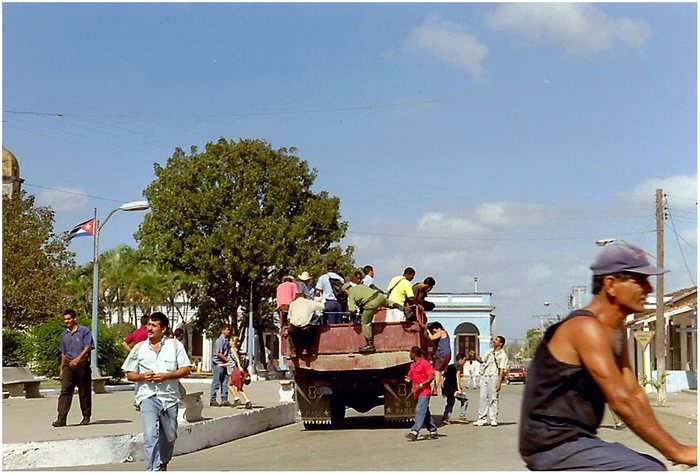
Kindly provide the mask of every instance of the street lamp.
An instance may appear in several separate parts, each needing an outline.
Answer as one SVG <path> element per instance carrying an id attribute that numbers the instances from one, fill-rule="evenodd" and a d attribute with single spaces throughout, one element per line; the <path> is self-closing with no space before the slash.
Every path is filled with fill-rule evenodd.
<path id="1" fill-rule="evenodd" d="M 92 312 L 92 332 L 94 344 L 94 349 L 91 353 L 91 364 L 93 372 L 97 372 L 97 354 L 98 340 L 97 336 L 98 330 L 98 297 L 99 275 L 98 260 L 99 250 L 99 235 L 102 228 L 116 211 L 141 211 L 146 210 L 150 207 L 147 201 L 133 201 L 125 203 L 110 212 L 101 224 L 97 221 L 97 210 L 95 207 L 94 226 L 93 272 Z"/>
<path id="2" fill-rule="evenodd" d="M 565 309 L 559 304 L 555 302 L 544 301 L 546 302 L 543 303 L 546 308 L 550 307 L 553 304 L 560 308 L 564 313 L 565 315 L 567 312 L 567 310 Z M 558 322 L 561 318 L 561 315 L 557 314 L 556 319 Z"/>

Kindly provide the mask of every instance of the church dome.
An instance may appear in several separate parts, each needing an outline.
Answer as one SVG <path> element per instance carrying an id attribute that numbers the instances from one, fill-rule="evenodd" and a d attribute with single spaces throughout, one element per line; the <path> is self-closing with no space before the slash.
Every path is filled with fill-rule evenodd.
<path id="1" fill-rule="evenodd" d="M 19 163 L 17 159 L 12 152 L 3 147 L 2 151 L 3 159 L 2 169 L 3 173 L 3 178 L 15 178 L 19 179 L 20 175 Z"/>

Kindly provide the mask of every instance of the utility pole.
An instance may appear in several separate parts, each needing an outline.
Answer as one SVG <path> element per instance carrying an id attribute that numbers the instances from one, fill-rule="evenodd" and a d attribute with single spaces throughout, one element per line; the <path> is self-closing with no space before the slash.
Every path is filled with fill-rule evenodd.
<path id="1" fill-rule="evenodd" d="M 664 311 L 664 274 L 659 274 L 656 279 L 656 319 L 655 346 L 656 358 L 657 380 L 660 380 L 662 374 L 666 369 L 666 325 Z M 662 189 L 656 189 L 656 228 L 657 237 L 656 266 L 663 268 L 664 264 L 664 217 L 663 194 Z"/>

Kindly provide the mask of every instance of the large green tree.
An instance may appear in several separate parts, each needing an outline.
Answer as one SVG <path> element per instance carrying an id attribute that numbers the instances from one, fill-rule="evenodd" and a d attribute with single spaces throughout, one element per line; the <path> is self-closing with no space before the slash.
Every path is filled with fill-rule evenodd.
<path id="1" fill-rule="evenodd" d="M 234 325 L 246 323 L 250 300 L 258 333 L 271 323 L 272 308 L 270 302 L 283 275 L 306 270 L 320 274 L 328 258 L 335 258 L 343 271 L 350 270 L 352 262 L 352 247 L 344 250 L 337 244 L 347 230 L 347 223 L 340 220 L 339 198 L 311 191 L 317 172 L 294 154 L 296 149 L 276 148 L 261 140 L 228 141 L 223 139 L 208 144 L 201 154 L 194 146 L 188 155 L 178 147 L 165 166 L 155 165 L 155 179 L 144 192 L 151 209 L 136 235 L 141 250 L 152 255 L 156 262 L 168 269 L 179 270 L 196 279 L 199 285 L 192 302 L 198 309 L 198 318 L 201 328 L 210 330 L 223 321 Z M 245 317 L 238 322 L 239 308 Z"/>
<path id="2" fill-rule="evenodd" d="M 34 196 L 23 192 L 18 195 L 8 196 L 3 195 L 2 207 L 3 221 L 3 287 L 2 291 L 3 305 L 3 325 L 12 328 L 27 328 L 64 309 L 70 300 L 66 285 L 67 279 L 74 267 L 73 253 L 67 250 L 67 241 L 65 235 L 58 236 L 53 233 L 54 211 L 49 207 L 36 206 Z"/>

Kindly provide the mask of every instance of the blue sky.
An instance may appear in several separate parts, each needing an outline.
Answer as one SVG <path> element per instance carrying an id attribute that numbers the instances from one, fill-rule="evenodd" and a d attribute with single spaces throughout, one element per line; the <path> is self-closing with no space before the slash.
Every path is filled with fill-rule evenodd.
<path id="1" fill-rule="evenodd" d="M 479 277 L 478 291 L 493 293 L 497 331 L 513 339 L 539 323 L 533 315 L 560 312 L 572 286 L 588 285 L 596 238 L 619 237 L 655 253 L 654 190 L 664 188 L 672 216 L 666 223 L 667 291 L 693 286 L 696 277 L 697 121 L 697 13 L 695 4 L 618 4 L 263 4 L 77 4 L 3 3 L 3 145 L 19 158 L 25 189 L 56 210 L 56 231 L 66 230 L 98 211 L 102 217 L 121 203 L 138 199 L 153 177 L 153 162 L 164 164 L 176 147 L 200 146 L 220 138 L 262 138 L 276 147 L 297 147 L 299 155 L 319 171 L 315 187 L 340 197 L 343 218 L 351 224 L 344 244 L 355 245 L 357 265 L 374 264 L 380 286 L 411 264 L 420 279 L 432 274 L 439 283 L 435 291 L 473 291 L 473 277 Z M 139 213 L 117 213 L 101 235 L 101 251 L 123 243 L 135 245 L 132 236 L 143 216 Z M 92 259 L 91 239 L 77 239 L 70 245 L 80 264 Z"/>

